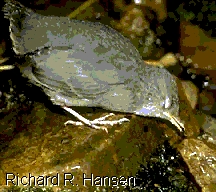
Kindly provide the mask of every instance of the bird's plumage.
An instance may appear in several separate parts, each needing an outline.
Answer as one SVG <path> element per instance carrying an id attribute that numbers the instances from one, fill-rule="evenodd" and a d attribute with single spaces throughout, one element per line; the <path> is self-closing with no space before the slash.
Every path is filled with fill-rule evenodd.
<path id="1" fill-rule="evenodd" d="M 22 71 L 32 82 L 39 84 L 50 97 L 54 104 L 65 106 L 97 106 L 114 111 L 133 113 L 140 115 L 158 117 L 170 120 L 166 113 L 168 113 L 172 116 L 178 116 L 179 105 L 178 102 L 178 93 L 175 80 L 169 72 L 165 69 L 148 65 L 143 62 L 142 58 L 137 50 L 129 40 L 113 29 L 103 24 L 69 19 L 65 17 L 45 16 L 38 14 L 16 2 L 8 0 L 4 8 L 5 15 L 10 21 L 10 32 L 13 43 L 13 48 L 16 54 L 25 55 L 27 64 L 20 67 Z"/>

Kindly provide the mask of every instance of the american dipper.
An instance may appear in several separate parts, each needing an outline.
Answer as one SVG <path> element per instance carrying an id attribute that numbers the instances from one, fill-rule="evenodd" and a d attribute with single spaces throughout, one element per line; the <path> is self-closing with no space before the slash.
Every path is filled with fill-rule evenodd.
<path id="1" fill-rule="evenodd" d="M 59 105 L 64 109 L 78 118 L 81 122 L 68 121 L 66 124 L 71 123 L 77 125 L 86 124 L 93 128 L 99 129 L 101 124 L 114 124 L 129 120 L 125 118 L 115 121 L 104 121 L 107 116 L 91 121 L 87 120 L 69 107 L 76 106 L 99 107 L 118 112 L 131 113 L 142 116 L 159 117 L 168 120 L 175 125 L 182 131 L 185 127 L 178 119 L 179 111 L 179 107 L 177 86 L 174 78 L 166 69 L 148 65 L 144 63 L 141 56 L 138 51 L 130 41 L 115 30 L 98 22 L 91 22 L 75 20 L 71 20 L 67 17 L 45 16 L 36 13 L 32 10 L 13 0 L 7 0 L 3 10 L 6 18 L 10 19 L 10 35 L 13 45 L 13 49 L 16 54 L 26 58 L 26 62 L 19 65 L 21 71 L 26 76 L 34 83 L 42 87 L 44 91 L 50 98 L 54 104 Z"/>

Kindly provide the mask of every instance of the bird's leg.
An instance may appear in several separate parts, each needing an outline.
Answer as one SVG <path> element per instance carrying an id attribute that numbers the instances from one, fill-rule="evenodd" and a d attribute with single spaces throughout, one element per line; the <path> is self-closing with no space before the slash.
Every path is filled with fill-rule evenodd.
<path id="1" fill-rule="evenodd" d="M 83 125 L 85 124 L 95 129 L 102 129 L 106 131 L 106 133 L 107 131 L 108 133 L 107 128 L 101 127 L 96 125 L 110 125 L 112 126 L 116 124 L 121 124 L 123 122 L 129 121 L 129 119 L 125 118 L 123 118 L 119 120 L 109 121 L 105 121 L 105 119 L 109 117 L 114 115 L 115 114 L 111 113 L 103 117 L 95 119 L 96 120 L 91 121 L 83 117 L 75 111 L 70 108 L 66 107 L 63 107 L 63 109 L 64 109 L 73 115 L 81 121 L 80 123 L 78 120 L 78 122 L 70 120 L 66 122 L 65 121 L 65 125 L 69 124 L 78 125 Z"/>

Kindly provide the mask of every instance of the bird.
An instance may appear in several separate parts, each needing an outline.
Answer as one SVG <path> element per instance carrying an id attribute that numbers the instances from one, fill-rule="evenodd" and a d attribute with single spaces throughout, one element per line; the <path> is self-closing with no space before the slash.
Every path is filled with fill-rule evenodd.
<path id="1" fill-rule="evenodd" d="M 15 54 L 25 58 L 25 61 L 19 65 L 20 70 L 24 76 L 28 78 L 31 82 L 41 87 L 49 97 L 53 104 L 61 106 L 64 110 L 75 116 L 79 121 L 68 120 L 65 124 L 81 125 L 85 124 L 93 128 L 107 130 L 107 128 L 100 125 L 110 125 L 119 124 L 130 121 L 126 117 L 116 121 L 105 121 L 107 117 L 114 115 L 114 113 L 105 116 L 91 121 L 85 118 L 71 108 L 74 106 L 99 107 L 115 112 L 128 113 L 140 116 L 155 117 L 168 120 L 178 128 L 181 132 L 184 131 L 184 126 L 179 117 L 179 104 L 178 91 L 175 78 L 164 68 L 149 65 L 144 62 L 140 54 L 130 40 L 122 35 L 114 29 L 99 22 L 94 22 L 77 20 L 62 16 L 45 16 L 37 13 L 31 9 L 14 0 L 6 0 L 3 10 L 5 18 L 10 21 L 9 31 L 12 42 L 12 47 Z"/>

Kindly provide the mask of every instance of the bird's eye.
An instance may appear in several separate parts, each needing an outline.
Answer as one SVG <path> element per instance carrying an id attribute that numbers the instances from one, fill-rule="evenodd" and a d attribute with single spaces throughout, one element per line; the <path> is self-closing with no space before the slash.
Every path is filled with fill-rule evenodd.
<path id="1" fill-rule="evenodd" d="M 165 109 L 169 109 L 170 108 L 172 104 L 172 101 L 167 95 L 166 98 L 164 102 L 164 107 Z"/>

